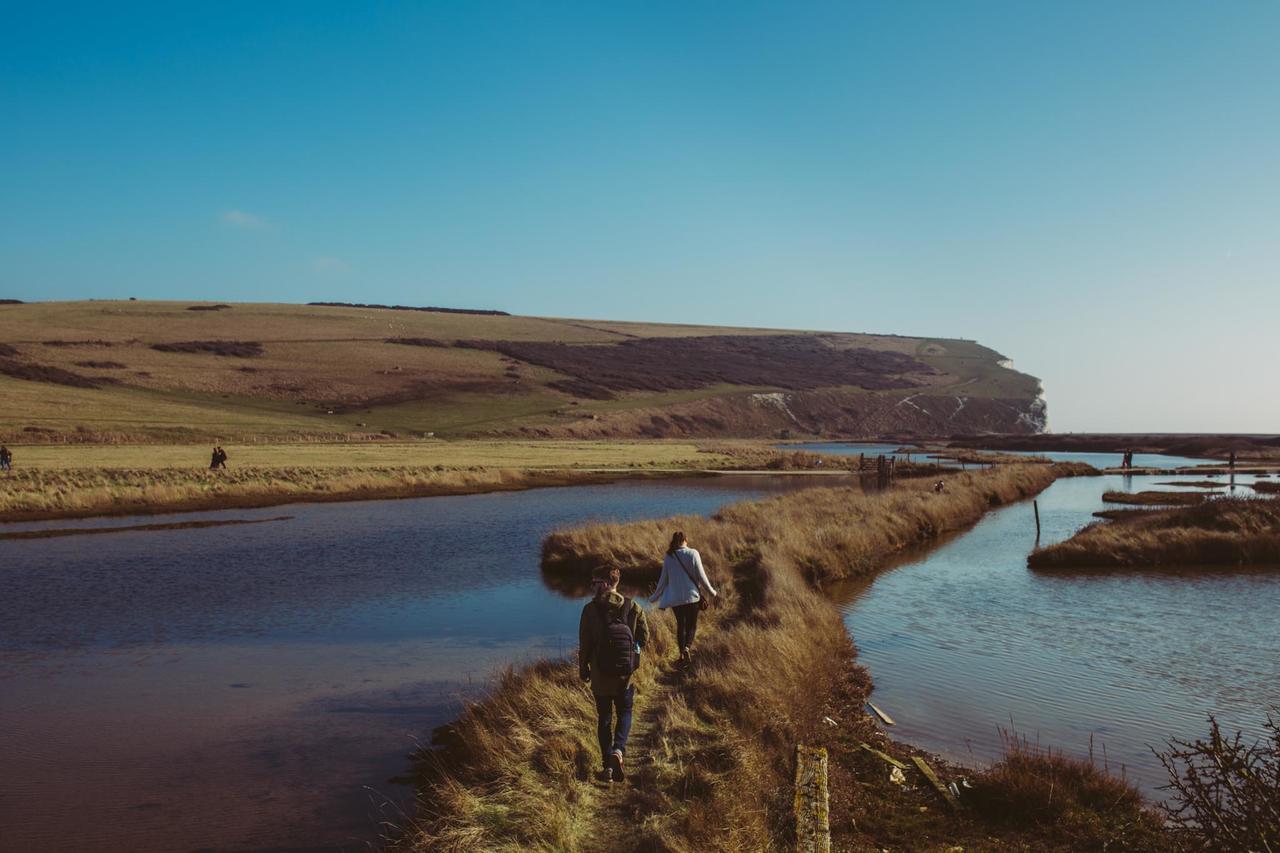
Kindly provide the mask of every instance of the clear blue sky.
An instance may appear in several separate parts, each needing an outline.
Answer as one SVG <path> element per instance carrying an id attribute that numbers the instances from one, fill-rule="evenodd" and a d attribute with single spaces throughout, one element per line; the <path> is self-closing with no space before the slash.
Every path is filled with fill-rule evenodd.
<path id="1" fill-rule="evenodd" d="M 1280 431 L 1280 3 L 1268 2 L 604 3 L 4 3 L 0 13 L 0 296 L 30 300 L 128 297 L 273 301 L 346 300 L 489 307 L 527 314 L 875 331 L 979 338 L 1044 380 L 1053 430 Z"/>

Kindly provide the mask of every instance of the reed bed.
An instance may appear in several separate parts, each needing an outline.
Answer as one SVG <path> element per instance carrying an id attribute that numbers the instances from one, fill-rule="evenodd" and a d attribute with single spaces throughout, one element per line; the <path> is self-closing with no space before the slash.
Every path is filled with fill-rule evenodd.
<path id="1" fill-rule="evenodd" d="M 817 489 L 729 507 L 711 518 L 688 516 L 623 524 L 597 524 L 550 535 L 544 545 L 544 571 L 572 580 L 605 562 L 621 566 L 625 584 L 639 586 L 656 576 L 660 556 L 672 530 L 683 529 L 702 555 L 721 594 L 717 607 L 704 612 L 693 666 L 681 673 L 665 660 L 672 652 L 672 621 L 665 612 L 653 619 L 656 660 L 640 672 L 636 726 L 647 731 L 632 747 L 648 759 L 632 769 L 633 787 L 605 808 L 587 773 L 596 761 L 593 708 L 570 663 L 543 663 L 505 675 L 492 695 L 469 708 L 438 750 L 423 756 L 418 779 L 421 808 L 403 843 L 409 849 L 777 850 L 791 845 L 792 755 L 796 743 L 822 738 L 822 717 L 836 691 L 848 690 L 865 699 L 871 680 L 854 662 L 854 650 L 837 608 L 819 592 L 824 583 L 871 573 L 900 550 L 974 523 L 990 508 L 1035 494 L 1059 476 L 1084 469 L 1038 465 L 950 475 L 942 494 L 921 483 L 908 483 L 874 496 L 851 488 Z"/>
<path id="2" fill-rule="evenodd" d="M 1035 832 L 1048 829 L 1056 842 L 1069 850 L 1167 851 L 1170 839 L 1163 833 L 1159 816 L 1147 808 L 1135 785 L 1092 759 L 1077 759 L 1019 736 L 1003 732 L 1005 751 L 1003 759 L 981 775 L 966 802 L 985 823 Z"/>
<path id="3" fill-rule="evenodd" d="M 1095 567 L 1114 568 L 1153 566 L 1233 566 L 1251 564 L 1280 565 L 1280 502 L 1271 499 L 1221 498 L 1193 506 L 1136 513 L 1087 526 L 1066 541 L 1036 550 L 1028 558 L 1028 565 L 1034 568 L 1054 569 Z"/>
<path id="4" fill-rule="evenodd" d="M 933 483 L 910 479 L 884 492 L 869 495 L 856 488 L 818 489 L 730 506 L 710 517 L 686 516 L 624 524 L 601 523 L 553 533 L 543 542 L 543 567 L 549 573 L 585 579 L 599 563 L 617 564 L 632 583 L 656 580 L 661 568 L 662 543 L 677 529 L 685 531 L 694 545 L 721 565 L 734 565 L 767 545 L 811 582 L 823 583 L 864 575 L 880 567 L 886 556 L 974 523 L 987 509 L 1038 493 L 1061 474 L 1085 473 L 1076 466 L 1007 466 L 987 472 L 954 473 L 944 478 L 947 485 L 942 493 L 933 492 Z"/>
<path id="5" fill-rule="evenodd" d="M 130 514 L 275 505 L 300 501 L 327 501 L 456 494 L 602 481 L 608 476 L 587 472 L 443 467 L 240 467 L 232 469 L 99 468 L 91 469 L 20 469 L 0 476 L 0 521 L 117 514 Z"/>

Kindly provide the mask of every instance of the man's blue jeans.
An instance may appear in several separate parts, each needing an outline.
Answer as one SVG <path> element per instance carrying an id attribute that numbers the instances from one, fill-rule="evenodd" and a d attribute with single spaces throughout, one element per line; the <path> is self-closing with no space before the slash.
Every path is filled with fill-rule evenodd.
<path id="1" fill-rule="evenodd" d="M 632 712 L 635 689 L 634 685 L 628 685 L 624 693 L 616 696 L 595 696 L 598 715 L 598 735 L 602 757 L 602 763 L 607 767 L 610 754 L 615 750 L 625 753 L 626 745 L 632 722 Z M 616 729 L 613 724 L 615 708 L 617 713 Z"/>

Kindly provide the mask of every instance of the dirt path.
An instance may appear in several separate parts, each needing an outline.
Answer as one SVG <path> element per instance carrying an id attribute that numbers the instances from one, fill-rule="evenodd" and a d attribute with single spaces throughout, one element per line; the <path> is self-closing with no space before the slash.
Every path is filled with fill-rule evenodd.
<path id="1" fill-rule="evenodd" d="M 659 663 L 654 679 L 641 691 L 637 689 L 624 769 L 626 781 L 605 783 L 594 777 L 589 782 L 593 793 L 589 813 L 582 821 L 580 850 L 585 852 L 634 850 L 640 838 L 636 798 L 638 786 L 654 776 L 650 770 L 659 747 L 655 725 L 656 712 L 683 681 L 683 674 L 664 663 Z"/>

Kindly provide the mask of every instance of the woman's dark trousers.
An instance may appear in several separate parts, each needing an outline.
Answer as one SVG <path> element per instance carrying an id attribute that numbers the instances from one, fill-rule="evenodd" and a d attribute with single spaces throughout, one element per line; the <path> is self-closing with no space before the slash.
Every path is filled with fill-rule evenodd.
<path id="1" fill-rule="evenodd" d="M 678 647 L 682 652 L 691 648 L 694 642 L 700 605 L 699 601 L 688 604 L 680 605 L 673 607 L 677 624 L 677 637 Z"/>

